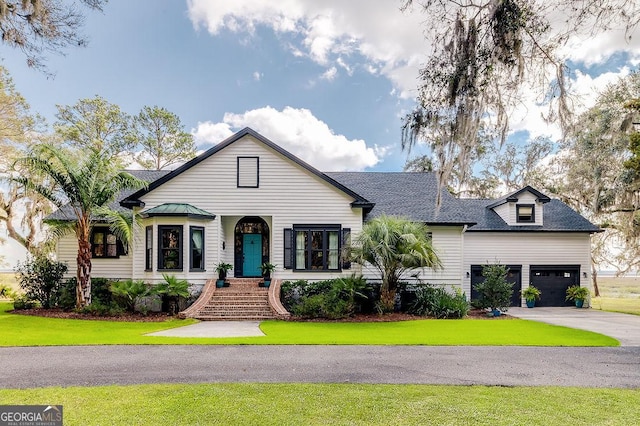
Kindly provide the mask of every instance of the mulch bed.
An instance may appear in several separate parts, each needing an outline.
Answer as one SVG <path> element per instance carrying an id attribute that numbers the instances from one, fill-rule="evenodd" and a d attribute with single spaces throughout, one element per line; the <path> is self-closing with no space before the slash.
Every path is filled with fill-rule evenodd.
<path id="1" fill-rule="evenodd" d="M 145 315 L 138 313 L 125 313 L 114 316 L 104 316 L 87 314 L 70 311 L 65 311 L 58 309 L 44 309 L 41 308 L 37 309 L 15 310 L 9 312 L 16 314 L 52 318 L 71 319 L 94 320 L 120 321 L 125 322 L 161 322 L 171 318 L 173 318 L 165 313 L 151 312 Z"/>
<path id="2" fill-rule="evenodd" d="M 165 313 L 151 312 L 145 315 L 138 313 L 126 313 L 115 316 L 103 316 L 79 313 L 71 311 L 65 311 L 58 309 L 40 309 L 17 310 L 9 311 L 15 314 L 36 316 L 52 318 L 92 320 L 101 320 L 131 322 L 160 322 L 173 318 Z M 392 313 L 383 315 L 375 314 L 358 314 L 348 318 L 336 320 L 320 319 L 308 319 L 296 317 L 292 317 L 289 321 L 318 322 L 350 322 L 354 323 L 363 322 L 392 322 L 413 320 L 430 319 L 429 317 L 425 317 L 404 313 Z M 478 309 L 473 309 L 469 311 L 468 318 L 486 320 L 503 320 L 514 319 L 514 317 L 504 314 L 499 317 L 488 317 L 486 311 Z"/>
<path id="3" fill-rule="evenodd" d="M 296 317 L 291 317 L 290 321 L 313 322 L 392 322 L 413 320 L 434 319 L 433 317 L 425 317 L 404 313 L 391 313 L 387 314 L 357 314 L 351 317 L 342 319 L 332 320 L 321 318 L 316 318 L 312 319 Z M 503 313 L 501 316 L 497 317 L 488 316 L 486 311 L 479 309 L 473 309 L 469 311 L 467 318 L 486 320 L 500 320 L 515 319 L 513 317 Z"/>

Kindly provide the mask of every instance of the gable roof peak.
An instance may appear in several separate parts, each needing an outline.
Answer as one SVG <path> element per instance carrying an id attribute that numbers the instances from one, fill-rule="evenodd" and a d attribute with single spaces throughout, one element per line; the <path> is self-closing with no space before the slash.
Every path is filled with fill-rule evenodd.
<path id="1" fill-rule="evenodd" d="M 139 190 L 124 199 L 119 203 L 124 207 L 141 206 L 143 203 L 139 198 L 184 172 L 237 141 L 248 135 L 255 139 L 304 169 L 328 183 L 342 192 L 354 198 L 353 205 L 359 207 L 369 210 L 374 207 L 372 203 L 352 190 L 332 178 L 284 149 L 267 138 L 249 127 L 246 127 L 237 132 L 181 166 L 151 183 L 147 188 Z"/>
<path id="2" fill-rule="evenodd" d="M 532 194 L 537 197 L 537 201 L 543 204 L 550 202 L 551 200 L 548 196 L 537 190 L 530 185 L 526 185 L 526 186 L 505 196 L 498 199 L 493 203 L 486 207 L 491 209 L 506 203 L 509 202 L 517 202 L 521 193 L 528 192 Z"/>

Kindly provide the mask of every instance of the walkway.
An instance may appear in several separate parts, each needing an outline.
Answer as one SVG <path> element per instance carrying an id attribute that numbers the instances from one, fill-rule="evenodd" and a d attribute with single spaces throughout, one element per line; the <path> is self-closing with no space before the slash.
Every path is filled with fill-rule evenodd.
<path id="1" fill-rule="evenodd" d="M 640 346 L 640 316 L 627 314 L 608 312 L 588 308 L 578 309 L 574 307 L 553 307 L 517 308 L 512 307 L 508 310 L 507 314 L 520 318 L 595 332 L 610 336 L 620 341 L 622 346 Z"/>

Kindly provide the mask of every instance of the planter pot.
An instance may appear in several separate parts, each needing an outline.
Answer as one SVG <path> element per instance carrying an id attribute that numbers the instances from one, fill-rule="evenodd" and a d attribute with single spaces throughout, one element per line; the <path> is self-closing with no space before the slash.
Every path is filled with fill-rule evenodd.
<path id="1" fill-rule="evenodd" d="M 496 309 L 492 310 L 492 313 L 494 317 L 497 317 L 501 315 L 501 311 L 499 309 Z"/>
<path id="2" fill-rule="evenodd" d="M 270 286 L 271 280 L 272 279 L 265 279 L 264 282 L 264 287 L 267 288 Z"/>
<path id="3" fill-rule="evenodd" d="M 224 279 L 219 279 L 217 280 L 216 281 L 216 286 L 217 288 L 221 288 L 224 287 L 224 283 L 225 283 Z"/>
<path id="4" fill-rule="evenodd" d="M 527 308 L 533 308 L 535 305 L 535 300 L 530 300 L 532 301 L 527 300 L 526 303 Z"/>
<path id="5" fill-rule="evenodd" d="M 576 308 L 582 308 L 584 303 L 584 300 L 575 300 L 575 304 Z"/>

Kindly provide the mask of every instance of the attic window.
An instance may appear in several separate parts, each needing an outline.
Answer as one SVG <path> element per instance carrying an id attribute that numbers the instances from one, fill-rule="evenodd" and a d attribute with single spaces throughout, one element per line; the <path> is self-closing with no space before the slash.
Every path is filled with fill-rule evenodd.
<path id="1" fill-rule="evenodd" d="M 259 157 L 237 157 L 237 188 L 259 188 Z"/>
<path id="2" fill-rule="evenodd" d="M 535 206 L 531 204 L 523 205 L 516 205 L 516 215 L 518 223 L 531 223 L 535 222 Z"/>

